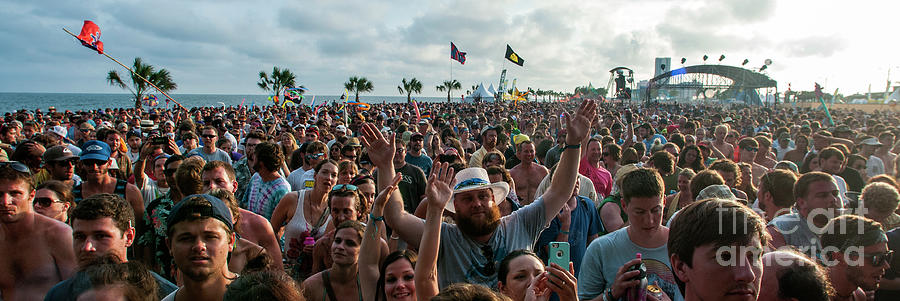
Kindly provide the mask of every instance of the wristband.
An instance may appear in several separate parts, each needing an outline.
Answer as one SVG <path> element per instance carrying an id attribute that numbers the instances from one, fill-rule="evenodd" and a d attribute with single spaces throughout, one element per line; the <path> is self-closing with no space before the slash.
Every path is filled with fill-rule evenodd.
<path id="1" fill-rule="evenodd" d="M 560 231 L 561 234 L 569 235 L 571 233 L 568 231 Z"/>
<path id="2" fill-rule="evenodd" d="M 565 149 L 579 149 L 581 146 L 580 142 L 579 144 L 566 144 L 564 148 Z"/>
<path id="3" fill-rule="evenodd" d="M 384 221 L 384 217 L 383 215 L 378 217 L 375 217 L 370 211 L 369 218 L 375 221 Z"/>

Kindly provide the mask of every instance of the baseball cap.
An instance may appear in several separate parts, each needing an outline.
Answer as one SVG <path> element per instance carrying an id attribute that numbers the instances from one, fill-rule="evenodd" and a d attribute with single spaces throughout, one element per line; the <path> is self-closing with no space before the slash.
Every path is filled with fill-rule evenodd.
<path id="1" fill-rule="evenodd" d="M 59 135 L 61 137 L 66 137 L 67 133 L 67 131 L 65 127 L 61 126 L 53 126 L 48 129 L 48 133 L 49 132 Z"/>
<path id="2" fill-rule="evenodd" d="M 219 220 L 225 224 L 229 230 L 233 231 L 233 221 L 231 212 L 222 200 L 209 194 L 195 194 L 184 197 L 181 201 L 174 205 L 166 221 L 167 229 L 172 230 L 173 226 L 182 221 L 199 217 L 213 218 Z M 210 205 L 200 204 L 193 202 L 188 202 L 190 199 L 198 197 L 208 201 Z"/>
<path id="3" fill-rule="evenodd" d="M 98 160 L 105 161 L 109 160 L 111 154 L 111 150 L 108 144 L 104 142 L 96 140 L 92 140 L 85 142 L 82 148 L 83 150 L 80 156 L 80 160 Z"/>
<path id="4" fill-rule="evenodd" d="M 337 125 L 335 128 L 335 130 L 341 132 L 346 133 L 347 129 L 346 126 L 342 125 Z"/>
<path id="5" fill-rule="evenodd" d="M 46 162 L 60 161 L 64 161 L 73 158 L 79 158 L 67 147 L 62 145 L 58 145 L 50 148 L 46 150 L 42 156 L 42 159 Z"/>

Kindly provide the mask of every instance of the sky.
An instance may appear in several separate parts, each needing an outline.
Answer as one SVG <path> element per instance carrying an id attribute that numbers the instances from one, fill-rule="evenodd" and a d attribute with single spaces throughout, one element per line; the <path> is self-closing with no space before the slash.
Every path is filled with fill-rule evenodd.
<path id="1" fill-rule="evenodd" d="M 896 16 L 900 9 L 900 1 L 724 0 L 541 1 L 473 0 L 445 1 L 234 1 L 230 0 L 156 1 L 74 1 L 52 0 L 22 1 L 0 0 L 0 85 L 0 92 L 126 93 L 104 81 L 108 70 L 128 71 L 76 42 L 62 28 L 78 33 L 84 20 L 91 20 L 100 26 L 106 52 L 129 66 L 136 56 L 155 67 L 168 69 L 179 88 L 174 93 L 223 94 L 264 94 L 257 86 L 259 71 L 270 73 L 274 66 L 291 70 L 312 95 L 340 95 L 349 76 L 364 76 L 375 84 L 371 95 L 400 96 L 397 87 L 403 78 L 416 78 L 423 83 L 422 96 L 443 96 L 434 87 L 451 76 L 462 83 L 463 91 L 478 83 L 498 85 L 501 69 L 508 68 L 508 79 L 516 78 L 518 87 L 572 92 L 575 87 L 590 84 L 604 88 L 609 80 L 609 70 L 620 65 L 635 69 L 637 81 L 652 78 L 655 57 L 671 57 L 675 68 L 683 56 L 689 65 L 700 64 L 702 55 L 709 55 L 712 64 L 724 53 L 722 64 L 738 65 L 746 58 L 749 68 L 758 69 L 766 58 L 773 62 L 765 72 L 779 83 L 779 89 L 810 90 L 817 81 L 830 92 L 838 87 L 843 94 L 884 91 L 889 70 L 893 81 L 900 81 L 900 60 Z M 449 59 L 450 41 L 467 54 L 465 66 Z M 508 43 L 526 63 L 522 68 L 503 58 Z"/>

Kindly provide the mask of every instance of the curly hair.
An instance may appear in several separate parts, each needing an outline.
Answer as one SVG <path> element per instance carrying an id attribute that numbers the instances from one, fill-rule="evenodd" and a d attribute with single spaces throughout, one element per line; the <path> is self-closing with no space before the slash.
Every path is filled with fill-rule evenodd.
<path id="1" fill-rule="evenodd" d="M 135 218 L 134 213 L 129 203 L 123 198 L 115 194 L 105 193 L 93 195 L 79 202 L 73 211 L 70 217 L 70 222 L 74 222 L 75 219 L 86 220 L 95 220 L 106 217 L 111 218 L 115 223 L 116 227 L 122 231 L 123 235 L 128 229 L 133 227 Z"/>

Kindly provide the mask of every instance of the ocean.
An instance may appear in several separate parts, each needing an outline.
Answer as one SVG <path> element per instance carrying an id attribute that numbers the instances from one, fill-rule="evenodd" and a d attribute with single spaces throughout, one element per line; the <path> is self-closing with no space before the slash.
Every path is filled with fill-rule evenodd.
<path id="1" fill-rule="evenodd" d="M 32 110 L 39 109 L 45 112 L 50 106 L 54 106 L 59 111 L 72 110 L 70 111 L 110 108 L 130 108 L 134 106 L 132 94 L 99 94 L 77 93 L 22 93 L 0 92 L 0 113 L 12 112 L 22 109 Z M 267 95 L 233 95 L 211 94 L 169 94 L 176 100 L 186 107 L 227 106 L 237 106 L 244 102 L 245 107 L 253 104 L 258 106 L 271 104 Z M 381 103 L 402 103 L 407 101 L 406 96 L 378 96 L 360 95 L 360 101 L 372 104 Z M 336 101 L 340 99 L 340 95 L 316 95 L 314 104 L 319 105 L 322 101 Z M 418 102 L 435 102 L 446 101 L 446 97 L 414 97 Z M 166 107 L 163 95 L 156 94 L 159 100 L 159 107 Z M 311 95 L 306 95 L 302 104 L 309 105 L 313 100 Z M 170 106 L 174 106 L 173 102 Z"/>

